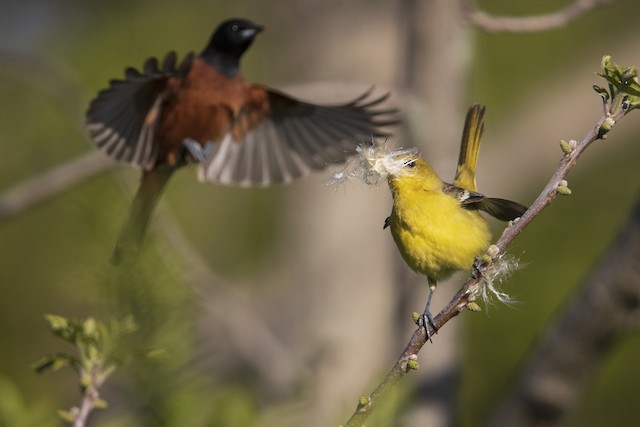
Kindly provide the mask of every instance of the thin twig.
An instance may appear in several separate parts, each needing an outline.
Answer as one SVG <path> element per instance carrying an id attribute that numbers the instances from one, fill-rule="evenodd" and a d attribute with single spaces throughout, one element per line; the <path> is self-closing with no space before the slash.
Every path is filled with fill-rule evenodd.
<path id="1" fill-rule="evenodd" d="M 79 134 L 86 138 L 86 131 L 83 121 L 77 119 L 84 114 L 83 89 L 76 83 L 80 80 L 73 69 L 64 62 L 19 51 L 9 50 L 0 48 L 0 61 L 3 66 L 0 72 L 18 80 L 23 80 L 40 91 L 52 97 Z M 116 163 L 103 153 L 93 149 L 90 153 L 78 156 L 39 175 L 31 177 L 0 194 L 0 222 L 8 220 L 43 202 L 52 198 L 89 178 L 102 173 L 114 167 Z"/>
<path id="2" fill-rule="evenodd" d="M 492 33 L 503 32 L 514 33 L 537 32 L 548 31 L 565 27 L 585 14 L 597 8 L 613 3 L 616 0 L 576 0 L 572 3 L 557 11 L 552 13 L 521 17 L 507 16 L 495 16 L 478 9 L 475 0 L 463 0 L 463 8 L 468 21 L 479 29 Z"/>
<path id="3" fill-rule="evenodd" d="M 101 376 L 97 370 L 91 373 L 91 382 L 84 388 L 83 399 L 80 408 L 73 408 L 74 416 L 73 423 L 73 427 L 86 427 L 90 417 L 95 409 L 97 408 L 100 397 L 98 389 L 102 386 L 103 382 L 106 377 Z"/>
<path id="4" fill-rule="evenodd" d="M 598 367 L 629 329 L 635 326 L 629 321 L 640 314 L 640 264 L 640 197 L 627 222 L 621 229 L 616 240 L 579 287 L 579 291 L 548 329 L 530 356 L 515 385 L 495 412 L 487 425 L 492 427 L 507 426 L 530 427 L 544 425 L 549 427 L 563 424 L 570 412 L 575 408 Z"/>
<path id="5" fill-rule="evenodd" d="M 83 396 L 82 404 L 80 408 L 76 408 L 77 412 L 76 418 L 75 418 L 73 423 L 73 427 L 84 427 L 86 426 L 91 415 L 96 407 L 95 402 L 97 398 L 97 391 L 93 386 L 87 387 Z"/>
<path id="6" fill-rule="evenodd" d="M 155 220 L 162 230 L 162 234 L 167 245 L 160 241 L 159 252 L 169 265 L 176 262 L 175 254 L 179 254 L 183 273 L 185 277 L 184 281 L 197 296 L 202 304 L 224 330 L 237 356 L 253 369 L 270 388 L 278 393 L 288 393 L 299 379 L 308 373 L 306 368 L 291 353 L 263 317 L 253 301 L 232 285 L 228 283 L 215 272 L 169 216 L 160 211 L 156 216 Z"/>
<path id="7" fill-rule="evenodd" d="M 551 203 L 559 192 L 559 187 L 568 189 L 564 179 L 579 157 L 589 145 L 598 139 L 604 138 L 606 133 L 603 129 L 610 130 L 627 111 L 620 107 L 612 114 L 606 114 L 587 133 L 575 146 L 571 151 L 563 156 L 557 169 L 548 183 L 534 202 L 521 218 L 513 222 L 505 229 L 490 255 L 491 259 L 490 263 L 498 259 L 507 247 L 523 229 Z M 354 413 L 344 427 L 357 427 L 361 426 L 390 389 L 409 371 L 412 366 L 409 361 L 417 359 L 417 354 L 426 342 L 425 327 L 419 327 L 412 335 L 409 342 L 392 369 L 370 395 L 362 398 Z M 469 302 L 473 300 L 481 281 L 481 275 L 473 272 L 458 292 L 434 319 L 435 329 L 429 324 L 430 334 L 434 334 L 450 320 L 460 314 Z M 476 267 L 484 270 L 488 265 Z"/>

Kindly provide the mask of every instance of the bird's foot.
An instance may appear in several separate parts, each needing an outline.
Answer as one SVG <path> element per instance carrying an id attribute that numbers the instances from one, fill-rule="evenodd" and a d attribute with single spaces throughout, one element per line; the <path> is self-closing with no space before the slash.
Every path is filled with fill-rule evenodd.
<path id="1" fill-rule="evenodd" d="M 433 327 L 434 334 L 437 334 L 438 329 L 434 322 L 434 319 L 430 311 L 426 308 L 425 312 L 418 316 L 417 325 L 424 328 L 426 335 L 427 339 L 432 343 L 432 334 L 430 333 L 429 326 Z"/>
<path id="2" fill-rule="evenodd" d="M 210 143 L 206 143 L 204 146 L 192 139 L 187 138 L 183 141 L 183 145 L 188 153 L 189 153 L 195 162 L 199 163 L 203 163 L 211 151 L 214 146 Z"/>
<path id="3" fill-rule="evenodd" d="M 471 269 L 471 274 L 474 279 L 480 280 L 486 278 L 484 273 L 488 264 L 491 260 L 487 261 L 484 257 L 476 257 Z"/>

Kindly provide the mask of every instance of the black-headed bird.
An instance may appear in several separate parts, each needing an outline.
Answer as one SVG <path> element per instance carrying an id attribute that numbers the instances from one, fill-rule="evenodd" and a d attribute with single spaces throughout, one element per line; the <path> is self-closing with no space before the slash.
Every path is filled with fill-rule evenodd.
<path id="1" fill-rule="evenodd" d="M 133 164 L 142 169 L 141 184 L 132 204 L 128 221 L 124 224 L 112 255 L 112 263 L 132 262 L 141 246 L 153 208 L 173 172 L 191 162 L 198 162 L 200 179 L 217 183 L 263 186 L 279 182 L 287 182 L 330 164 L 343 162 L 363 140 L 386 135 L 380 128 L 396 123 L 395 110 L 379 108 L 388 96 L 372 98 L 369 91 L 350 102 L 333 106 L 322 106 L 301 101 L 265 86 L 246 82 L 241 75 L 240 59 L 263 27 L 245 19 L 231 19 L 221 23 L 214 32 L 208 44 L 199 55 L 189 54 L 177 65 L 175 52 L 169 52 L 160 65 L 156 58 L 147 59 L 142 71 L 126 68 L 124 80 L 115 80 L 92 101 L 85 117 L 91 137 L 103 151 L 115 159 Z"/>

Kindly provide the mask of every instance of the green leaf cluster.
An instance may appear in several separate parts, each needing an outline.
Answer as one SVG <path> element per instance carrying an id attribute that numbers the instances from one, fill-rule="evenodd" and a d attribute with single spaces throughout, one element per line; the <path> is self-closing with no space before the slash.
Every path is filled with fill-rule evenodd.
<path id="1" fill-rule="evenodd" d="M 95 391 L 94 408 L 103 409 L 107 407 L 107 402 L 97 396 L 97 392 L 99 388 L 119 366 L 123 365 L 134 356 L 142 354 L 150 357 L 154 357 L 164 353 L 158 349 L 143 351 L 133 350 L 127 341 L 138 328 L 132 317 L 128 316 L 121 320 L 112 320 L 107 323 L 98 322 L 92 316 L 80 322 L 57 315 L 47 314 L 45 317 L 53 334 L 72 346 L 75 350 L 74 354 L 60 353 L 54 353 L 46 355 L 33 364 L 33 369 L 40 374 L 50 369 L 56 371 L 63 367 L 70 367 L 78 374 L 80 385 L 83 391 L 90 389 Z M 69 411 L 58 411 L 60 417 L 69 422 L 73 422 L 75 416 L 73 409 Z"/>
<path id="2" fill-rule="evenodd" d="M 68 319 L 61 316 L 48 314 L 44 316 L 48 322 L 52 333 L 75 348 L 77 355 L 62 353 L 48 354 L 32 365 L 36 372 L 41 373 L 49 369 L 58 370 L 63 367 L 68 366 L 75 370 L 81 377 L 81 382 L 84 387 L 90 382 L 86 375 L 98 368 L 103 372 L 102 380 L 118 366 L 125 362 L 127 355 L 121 352 L 117 345 L 125 336 L 134 332 L 137 328 L 132 318 L 128 317 L 120 321 L 113 321 L 108 324 L 103 324 L 90 317 L 83 321 Z"/>
<path id="3" fill-rule="evenodd" d="M 607 82 L 607 88 L 596 85 L 592 86 L 596 92 L 602 96 L 607 112 L 612 115 L 619 111 L 625 114 L 632 110 L 640 107 L 640 84 L 638 80 L 638 72 L 637 67 L 626 67 L 615 63 L 610 56 L 605 55 L 602 60 L 602 72 L 597 74 Z"/>

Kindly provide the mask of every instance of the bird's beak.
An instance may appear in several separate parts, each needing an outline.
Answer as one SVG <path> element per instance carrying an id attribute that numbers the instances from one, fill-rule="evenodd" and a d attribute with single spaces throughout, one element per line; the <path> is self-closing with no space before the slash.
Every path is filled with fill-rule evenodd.
<path id="1" fill-rule="evenodd" d="M 240 34 L 245 39 L 250 39 L 254 37 L 259 33 L 264 30 L 263 26 L 256 25 L 252 27 L 242 30 Z"/>

